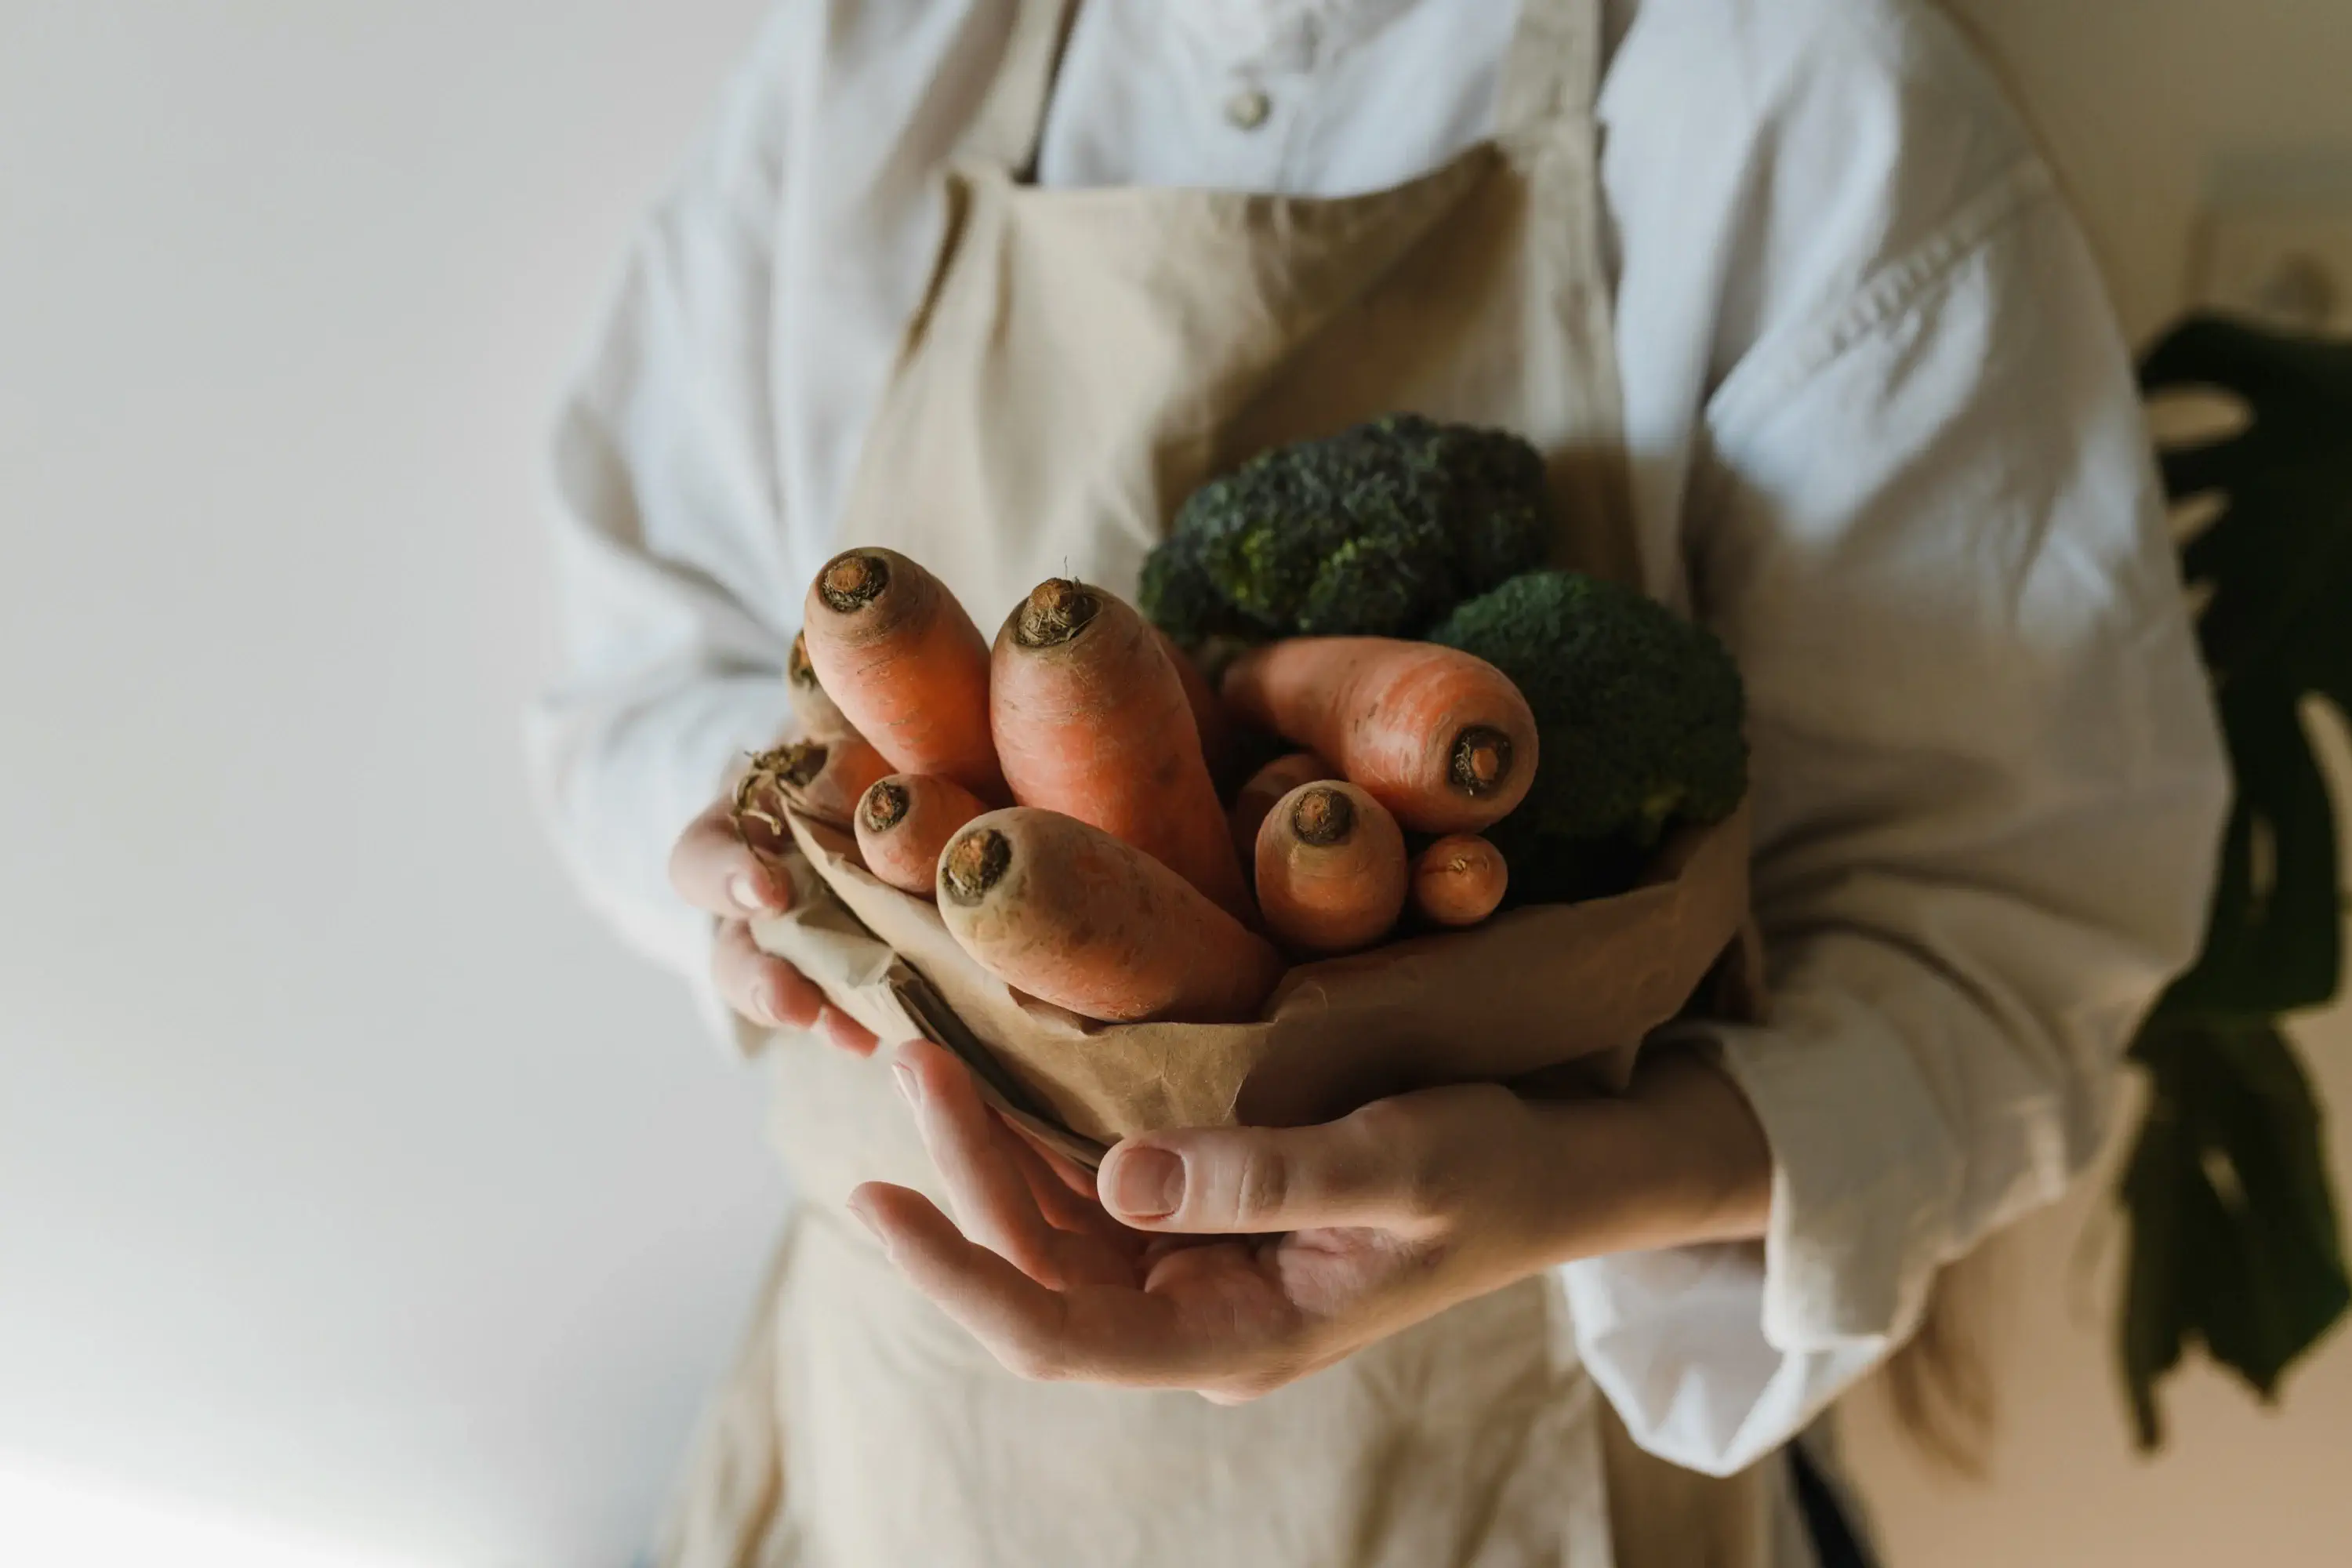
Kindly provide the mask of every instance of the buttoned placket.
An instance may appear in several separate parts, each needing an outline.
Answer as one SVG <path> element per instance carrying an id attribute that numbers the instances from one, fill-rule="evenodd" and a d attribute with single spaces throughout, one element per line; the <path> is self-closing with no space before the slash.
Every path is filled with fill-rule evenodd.
<path id="1" fill-rule="evenodd" d="M 1402 12 L 1415 0 L 1244 0 L 1244 8 L 1211 2 L 1165 7 L 1166 25 L 1186 28 L 1209 44 L 1208 57 L 1218 63 L 1212 106 L 1218 123 L 1213 140 L 1239 187 L 1286 191 L 1294 188 L 1292 167 L 1302 126 L 1313 113 L 1333 63 L 1347 48 Z M 1217 47 L 1239 36 L 1247 36 L 1241 48 Z"/>

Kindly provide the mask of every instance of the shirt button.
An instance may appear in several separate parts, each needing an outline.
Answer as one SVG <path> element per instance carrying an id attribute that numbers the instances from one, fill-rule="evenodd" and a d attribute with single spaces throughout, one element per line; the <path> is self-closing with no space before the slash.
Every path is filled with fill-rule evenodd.
<path id="1" fill-rule="evenodd" d="M 1225 102 L 1224 110 L 1228 121 L 1239 130 L 1253 131 L 1263 125 L 1270 115 L 1272 104 L 1269 95 L 1262 89 L 1249 89 L 1235 93 Z"/>

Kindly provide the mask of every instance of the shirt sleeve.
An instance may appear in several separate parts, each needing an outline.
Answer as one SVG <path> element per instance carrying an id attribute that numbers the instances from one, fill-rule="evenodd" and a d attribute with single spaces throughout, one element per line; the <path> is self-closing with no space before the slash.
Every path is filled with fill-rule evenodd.
<path id="1" fill-rule="evenodd" d="M 670 892 L 666 861 L 677 833 L 719 790 L 742 752 L 773 742 L 789 722 L 782 670 L 799 601 L 784 563 L 770 407 L 771 282 L 785 115 L 782 24 L 771 24 L 676 183 L 637 237 L 593 347 L 561 405 L 551 448 L 553 550 L 560 634 L 559 670 L 525 715 L 525 751 L 542 816 L 578 888 L 635 948 L 698 981 L 707 964 L 710 925 Z"/>
<path id="2" fill-rule="evenodd" d="M 1769 1231 L 1761 1247 L 1713 1247 L 1580 1261 L 1563 1274 L 1587 1366 L 1643 1447 L 1687 1468 L 1728 1474 L 1785 1442 L 1916 1326 L 1937 1270 L 1994 1228 L 2055 1197 L 2103 1144 L 2129 1034 L 2162 984 L 2195 953 L 2226 799 L 2226 772 L 2189 627 L 2129 363 L 2085 247 L 2037 163 L 2021 167 L 1824 316 L 1759 348 L 1716 392 L 1686 525 L 1695 606 L 1738 654 L 1748 683 L 1756 821 L 1755 897 L 1773 996 L 1767 1023 L 1705 1031 L 1768 1131 L 1774 1161 Z"/>

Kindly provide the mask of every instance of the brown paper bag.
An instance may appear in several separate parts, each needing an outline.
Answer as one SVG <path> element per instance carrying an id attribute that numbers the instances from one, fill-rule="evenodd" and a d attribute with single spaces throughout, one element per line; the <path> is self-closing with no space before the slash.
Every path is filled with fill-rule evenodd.
<path id="1" fill-rule="evenodd" d="M 1671 835 L 1642 885 L 1616 898 L 1513 910 L 1470 930 L 1412 936 L 1365 952 L 1294 966 L 1276 989 L 1261 1021 L 1239 1025 L 1098 1024 L 1016 992 L 970 958 L 954 942 L 932 904 L 887 887 L 866 872 L 852 835 L 795 813 L 789 824 L 807 863 L 793 911 L 753 923 L 756 942 L 796 965 L 846 1013 L 887 1041 L 923 1035 L 962 1056 L 1000 1107 L 1088 1163 L 1120 1137 L 1184 1125 L 1294 1125 L 1328 1119 L 1383 1095 L 1450 1082 L 1538 1080 L 1545 1087 L 1622 1088 L 1643 1037 L 1682 1010 L 1738 937 L 1748 910 L 1748 822 L 1746 808 L 1721 824 Z"/>

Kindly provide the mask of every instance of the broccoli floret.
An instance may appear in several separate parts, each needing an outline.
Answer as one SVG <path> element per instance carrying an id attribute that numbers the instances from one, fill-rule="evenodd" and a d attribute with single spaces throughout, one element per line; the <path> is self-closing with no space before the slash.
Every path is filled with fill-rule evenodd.
<path id="1" fill-rule="evenodd" d="M 1249 635 L 1251 629 L 1243 624 L 1211 580 L 1194 538 L 1178 533 L 1150 552 L 1142 566 L 1137 604 L 1148 618 L 1189 647 L 1218 636 Z"/>
<path id="2" fill-rule="evenodd" d="M 1537 775 L 1527 800 L 1490 834 L 1510 861 L 1514 900 L 1586 896 L 1627 878 L 1671 823 L 1719 821 L 1737 807 L 1748 788 L 1743 685 L 1733 658 L 1716 637 L 1629 588 L 1569 572 L 1527 572 L 1458 606 L 1430 633 L 1430 640 L 1471 652 L 1496 666 L 1519 687 L 1537 721 L 1541 752 Z"/>
<path id="3" fill-rule="evenodd" d="M 1272 449 L 1194 492 L 1179 511 L 1171 536 L 1145 563 L 1139 602 L 1146 615 L 1183 643 L 1220 635 L 1258 639 L 1294 635 L 1412 635 L 1448 607 L 1541 562 L 1550 532 L 1542 460 L 1530 445 L 1508 434 L 1399 414 L 1328 437 Z"/>

